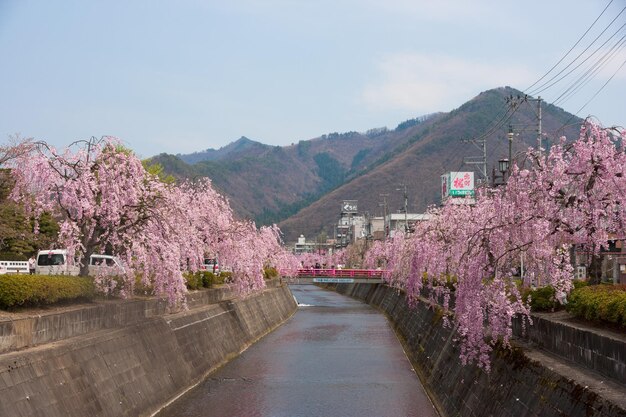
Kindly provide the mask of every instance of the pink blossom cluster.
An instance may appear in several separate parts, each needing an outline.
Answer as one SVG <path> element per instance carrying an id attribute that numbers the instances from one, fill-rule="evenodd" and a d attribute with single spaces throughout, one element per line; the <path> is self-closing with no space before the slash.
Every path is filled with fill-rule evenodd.
<path id="1" fill-rule="evenodd" d="M 408 236 L 398 235 L 384 243 L 385 248 L 373 244 L 366 256 L 366 262 L 371 266 L 385 261 L 391 273 L 386 279 L 391 285 L 405 289 L 410 303 L 424 297 L 443 306 L 458 335 L 462 363 L 474 362 L 489 371 L 489 356 L 496 342 L 509 346 L 512 319 L 516 314 L 529 319 L 528 300 L 523 300 L 518 289 L 518 273 L 523 263 L 524 284 L 551 285 L 558 291 L 568 292 L 572 288 L 573 269 L 570 257 L 574 247 L 582 247 L 595 254 L 608 245 L 609 237 L 625 237 L 626 215 L 626 158 L 623 145 L 616 134 L 591 122 L 584 122 L 579 139 L 569 145 L 563 137 L 545 156 L 529 149 L 524 168 L 515 166 L 505 188 L 481 190 L 474 205 L 451 204 L 429 210 L 430 220 L 418 224 L 414 233 Z"/>
<path id="2" fill-rule="evenodd" d="M 186 290 L 183 272 L 199 270 L 205 256 L 219 256 L 221 264 L 232 268 L 232 282 L 237 290 L 244 294 L 264 288 L 263 267 L 271 265 L 281 268 L 281 263 L 294 262 L 281 244 L 280 232 L 276 226 L 257 228 L 254 223 L 235 219 L 227 199 L 214 190 L 209 179 L 171 184 L 163 182 L 145 170 L 140 160 L 130 151 L 121 146 L 115 138 L 106 137 L 101 139 L 77 143 L 60 152 L 44 144 L 14 160 L 12 172 L 16 182 L 12 197 L 25 205 L 29 213 L 36 219 L 45 211 L 54 213 L 60 222 L 58 245 L 69 250 L 70 258 L 79 259 L 82 276 L 87 274 L 89 256 L 95 253 L 107 253 L 120 257 L 126 266 L 122 286 L 116 289 L 124 296 L 131 296 L 138 284 L 169 300 L 170 305 L 184 305 Z M 116 283 L 98 277 L 104 291 L 114 290 Z"/>

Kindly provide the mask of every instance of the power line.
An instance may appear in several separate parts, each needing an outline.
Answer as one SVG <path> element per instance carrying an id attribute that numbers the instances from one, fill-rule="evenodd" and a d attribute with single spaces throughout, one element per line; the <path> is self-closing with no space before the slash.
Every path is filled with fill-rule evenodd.
<path id="1" fill-rule="evenodd" d="M 556 83 L 549 84 L 556 78 L 560 75 L 572 65 L 597 42 L 597 41 L 613 24 L 618 18 L 626 9 L 625 6 L 620 12 L 605 28 L 585 49 L 581 52 L 567 65 L 560 71 L 551 78 L 545 82 L 535 89 L 529 92 L 530 95 L 535 95 L 540 93 L 546 90 L 564 78 L 563 77 L 555 82 Z M 616 33 L 624 27 L 623 25 Z M 568 73 L 566 76 L 570 74 Z"/>
<path id="2" fill-rule="evenodd" d="M 571 70 L 555 81 L 538 92 L 542 92 L 555 85 L 564 79 L 571 74 L 580 67 L 597 53 L 612 39 L 616 36 L 618 32 L 622 30 L 622 28 L 626 27 L 626 23 L 624 23 L 618 30 L 592 53 L 583 60 L 577 65 L 571 69 Z M 616 46 L 623 40 L 626 35 L 625 35 L 616 42 Z M 602 60 L 595 61 L 592 65 L 592 67 L 598 64 Z"/>
<path id="3" fill-rule="evenodd" d="M 593 27 L 605 12 L 614 0 L 610 0 L 608 4 L 600 14 L 578 40 L 562 58 L 547 72 L 540 78 L 531 85 L 523 91 L 528 91 L 538 83 L 540 82 L 554 70 L 572 51 L 582 40 Z"/>
<path id="4" fill-rule="evenodd" d="M 612 48 L 603 55 L 601 59 L 588 68 L 586 72 L 582 74 L 579 78 L 558 97 L 553 102 L 554 105 L 560 105 L 568 100 L 572 95 L 576 94 L 579 90 L 590 82 L 595 76 L 603 68 L 618 54 L 623 50 L 626 43 L 626 34 L 620 38 Z"/>
<path id="5" fill-rule="evenodd" d="M 487 127 L 485 133 L 463 142 L 471 142 L 481 150 L 484 155 L 466 158 L 465 163 L 481 166 L 480 172 L 485 171 L 483 175 L 488 178 L 485 166 L 487 162 L 486 153 L 486 139 L 495 133 L 510 121 L 520 107 L 524 102 L 537 101 L 537 111 L 535 115 L 537 119 L 537 130 L 538 152 L 541 153 L 541 139 L 543 134 L 541 124 L 541 96 L 535 99 L 529 98 L 548 89 L 561 82 L 595 56 L 613 39 L 619 34 L 626 25 L 624 24 L 590 54 L 581 61 L 580 60 L 614 24 L 626 10 L 625 6 L 586 47 L 562 69 L 547 80 L 545 79 L 557 69 L 560 64 L 570 55 L 596 25 L 614 1 L 610 0 L 603 10 L 569 50 L 552 68 L 525 90 L 534 89 L 530 93 L 515 97 L 511 96 L 506 98 L 507 105 L 505 112 L 500 112 Z M 564 88 L 556 100 L 562 102 L 568 99 L 585 85 L 609 62 L 621 51 L 624 46 L 623 41 L 626 36 L 622 36 L 612 47 L 609 51 L 605 53 L 590 64 L 581 75 L 577 75 L 575 81 Z M 615 75 L 617 71 L 589 101 L 593 100 Z M 565 73 L 573 65 L 572 69 Z"/>
<path id="6" fill-rule="evenodd" d="M 579 113 L 593 100 L 616 75 L 626 63 L 625 59 L 622 63 L 609 79 L 605 82 L 599 90 L 575 113 L 577 114 Z"/>

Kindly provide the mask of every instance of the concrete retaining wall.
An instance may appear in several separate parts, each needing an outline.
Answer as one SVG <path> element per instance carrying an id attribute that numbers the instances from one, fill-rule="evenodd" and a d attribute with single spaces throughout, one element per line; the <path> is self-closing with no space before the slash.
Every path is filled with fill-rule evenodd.
<path id="1" fill-rule="evenodd" d="M 99 330 L 117 328 L 139 323 L 148 318 L 168 313 L 167 301 L 156 299 L 133 299 L 131 300 L 118 300 L 66 309 L 60 311 L 16 319 L 0 318 L 0 353 L 36 346 L 90 333 Z M 233 292 L 227 288 L 222 288 L 189 293 L 187 301 L 189 309 L 215 303 L 233 298 Z"/>
<path id="2" fill-rule="evenodd" d="M 549 367 L 531 359 L 519 349 L 510 350 L 499 350 L 492 355 L 492 369 L 490 375 L 473 366 L 462 366 L 459 359 L 459 352 L 451 329 L 441 326 L 441 315 L 423 305 L 410 309 L 402 292 L 380 285 L 354 284 L 340 284 L 328 286 L 341 293 L 362 300 L 380 309 L 387 314 L 404 344 L 407 355 L 442 415 L 450 417 L 494 416 L 503 417 L 542 416 L 567 416 L 576 417 L 605 416 L 626 416 L 623 386 L 617 385 L 617 395 L 606 398 L 556 371 L 554 367 Z"/>
<path id="3" fill-rule="evenodd" d="M 130 416 L 149 415 L 160 408 L 167 401 L 203 379 L 206 375 L 290 317 L 298 308 L 287 286 L 270 289 L 247 299 L 226 301 L 175 314 L 161 315 L 160 304 L 136 306 L 132 303 L 125 303 L 118 312 L 99 321 L 97 311 L 85 312 L 84 324 L 75 327 L 90 330 L 79 336 L 61 340 L 25 350 L 0 354 L 0 416 L 7 417 L 44 416 L 49 417 L 60 416 Z M 127 323 L 122 327 L 110 329 L 107 320 Z M 55 327 L 49 323 L 44 327 L 48 329 Z M 19 335 L 28 333 L 15 330 Z M 104 330 L 92 330 L 98 326 Z"/>
<path id="4" fill-rule="evenodd" d="M 551 314 L 549 318 L 544 314 L 538 313 L 532 315 L 533 325 L 523 329 L 520 321 L 514 321 L 513 331 L 515 336 L 528 340 L 536 345 L 568 360 L 578 363 L 603 375 L 626 384 L 626 334 L 606 330 L 598 329 L 591 331 L 581 324 L 573 322 L 566 312 Z"/>

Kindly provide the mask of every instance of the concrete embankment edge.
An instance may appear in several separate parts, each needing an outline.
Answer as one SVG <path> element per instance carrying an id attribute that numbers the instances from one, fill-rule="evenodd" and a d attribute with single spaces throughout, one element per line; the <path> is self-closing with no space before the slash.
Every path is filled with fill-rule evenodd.
<path id="1" fill-rule="evenodd" d="M 297 306 L 287 286 L 270 289 L 245 299 L 236 299 L 194 308 L 188 311 L 146 318 L 127 326 L 90 332 L 86 334 L 0 355 L 0 415 L 8 417 L 52 416 L 133 416 L 150 415 L 173 398 L 204 379 L 211 371 L 222 365 L 289 318 L 296 311 Z"/>
<path id="2" fill-rule="evenodd" d="M 607 417 L 626 416 L 618 385 L 617 402 L 608 399 L 571 378 L 565 376 L 536 358 L 537 354 L 527 355 L 520 349 L 497 349 L 492 355 L 492 368 L 489 374 L 472 365 L 462 366 L 452 330 L 441 325 L 442 315 L 422 304 L 410 309 L 403 292 L 381 285 L 355 284 L 332 284 L 325 287 L 368 303 L 385 313 L 394 327 L 415 370 L 442 416 L 482 416 L 514 417 L 527 416 L 555 416 L 581 417 L 600 416 Z"/>

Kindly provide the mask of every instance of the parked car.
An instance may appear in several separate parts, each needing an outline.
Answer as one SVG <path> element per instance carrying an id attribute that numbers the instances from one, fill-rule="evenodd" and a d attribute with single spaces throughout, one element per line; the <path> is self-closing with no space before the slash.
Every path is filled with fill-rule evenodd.
<path id="1" fill-rule="evenodd" d="M 78 276 L 80 269 L 77 262 L 68 258 L 67 249 L 53 249 L 38 251 L 36 262 L 35 273 L 45 275 L 71 275 Z M 90 256 L 89 271 L 89 275 L 93 275 L 102 274 L 107 275 L 120 274 L 124 272 L 124 268 L 121 262 L 117 257 L 109 255 L 94 254 Z"/>
<path id="2" fill-rule="evenodd" d="M 94 254 L 90 256 L 89 275 L 96 275 L 100 274 L 109 275 L 120 275 L 124 273 L 125 269 L 121 261 L 116 256 L 98 254 Z"/>
<path id="3" fill-rule="evenodd" d="M 201 270 L 211 272 L 215 274 L 215 275 L 219 275 L 220 271 L 219 264 L 217 258 L 205 258 L 203 264 L 200 268 Z"/>

